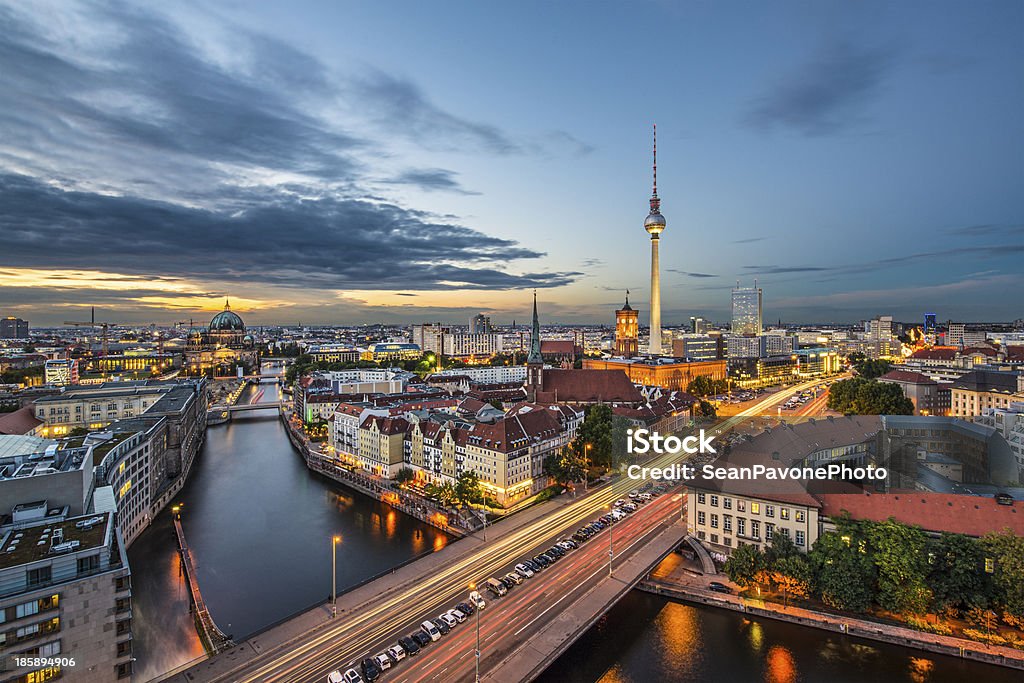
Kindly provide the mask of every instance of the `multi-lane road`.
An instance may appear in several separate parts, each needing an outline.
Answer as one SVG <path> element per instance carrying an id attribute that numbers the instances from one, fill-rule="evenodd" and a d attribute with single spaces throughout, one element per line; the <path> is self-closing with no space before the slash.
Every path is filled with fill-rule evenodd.
<path id="1" fill-rule="evenodd" d="M 413 581 L 393 582 L 360 605 L 286 643 L 262 645 L 257 655 L 225 657 L 215 666 L 197 665 L 185 679 L 221 683 L 267 683 L 325 681 L 329 672 L 358 665 L 359 660 L 393 646 L 398 638 L 415 631 L 424 619 L 433 618 L 466 598 L 469 585 L 506 573 L 520 560 L 537 554 L 603 513 L 615 501 L 639 484 L 625 477 L 568 504 L 554 506 L 547 513 L 524 524 L 509 527 L 497 537 L 500 527 L 491 528 L 491 541 L 459 553 L 460 542 L 441 551 L 452 558 Z M 608 535 L 614 535 L 615 557 L 622 560 L 643 545 L 645 539 L 668 520 L 679 518 L 682 501 L 678 488 L 655 499 L 626 519 L 605 530 L 547 570 L 515 587 L 508 596 L 491 601 L 481 618 L 482 668 L 496 664 L 575 600 L 578 595 L 607 572 Z M 472 680 L 476 638 L 475 617 L 387 673 L 387 679 L 405 682 L 431 680 Z M 789 392 L 771 396 L 720 422 L 711 432 L 720 434 L 752 415 L 765 414 L 788 398 Z M 663 455 L 651 461 L 650 466 L 665 466 L 680 458 L 675 455 Z M 796 392 L 815 384 L 810 382 L 792 388 Z"/>

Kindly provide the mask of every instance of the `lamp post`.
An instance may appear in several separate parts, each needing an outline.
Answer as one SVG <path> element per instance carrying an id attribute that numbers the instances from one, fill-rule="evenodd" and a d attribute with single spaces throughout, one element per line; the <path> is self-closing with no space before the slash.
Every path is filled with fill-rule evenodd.
<path id="1" fill-rule="evenodd" d="M 334 535 L 332 538 L 332 618 L 336 617 L 337 613 L 336 598 L 337 600 L 336 587 L 336 549 L 341 540 L 340 535 Z"/>
<path id="2" fill-rule="evenodd" d="M 584 473 L 584 486 L 586 492 L 588 489 L 589 459 L 589 452 L 593 445 L 587 442 L 584 446 L 584 458 L 585 462 Z"/>
<path id="3" fill-rule="evenodd" d="M 613 557 L 613 527 L 610 525 L 608 529 L 609 533 L 609 549 L 608 554 L 609 558 L 608 567 L 608 575 L 611 579 L 613 575 L 613 569 L 612 565 Z M 605 505 L 603 509 L 609 510 L 611 509 L 611 505 Z"/>
<path id="4" fill-rule="evenodd" d="M 483 608 L 478 604 L 476 604 L 476 638 L 475 661 L 475 679 L 476 683 L 479 683 L 480 679 L 480 660 L 481 656 L 480 643 L 480 614 Z M 469 587 L 471 591 L 475 590 L 475 584 L 470 582 Z"/>

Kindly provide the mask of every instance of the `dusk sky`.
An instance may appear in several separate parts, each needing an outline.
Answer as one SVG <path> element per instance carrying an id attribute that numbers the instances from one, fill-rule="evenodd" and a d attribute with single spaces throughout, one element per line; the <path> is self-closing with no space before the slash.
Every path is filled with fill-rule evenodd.
<path id="1" fill-rule="evenodd" d="M 853 322 L 882 313 L 913 321 L 934 310 L 942 321 L 1024 318 L 1024 2 L 512 2 L 248 2 L 140 3 L 0 2 L 0 313 L 20 316 L 39 326 L 87 316 L 91 305 L 103 321 L 165 324 L 208 317 L 228 297 L 248 323 L 466 322 L 471 313 L 486 311 L 498 322 L 526 321 L 535 287 L 547 322 L 610 322 L 626 288 L 646 323 L 650 244 L 642 226 L 651 190 L 651 123 L 658 123 L 658 186 L 667 223 L 661 246 L 663 322 L 672 326 L 695 314 L 725 321 L 735 280 L 764 287 L 765 320 Z"/>

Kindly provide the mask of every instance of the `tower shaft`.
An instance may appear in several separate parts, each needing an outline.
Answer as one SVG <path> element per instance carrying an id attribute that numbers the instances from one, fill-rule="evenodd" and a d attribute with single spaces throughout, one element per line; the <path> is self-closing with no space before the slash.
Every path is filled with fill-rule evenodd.
<path id="1" fill-rule="evenodd" d="M 659 248 L 660 239 L 655 234 L 651 240 L 651 279 L 650 302 L 650 326 L 649 355 L 661 355 L 662 347 L 660 292 L 660 271 Z"/>

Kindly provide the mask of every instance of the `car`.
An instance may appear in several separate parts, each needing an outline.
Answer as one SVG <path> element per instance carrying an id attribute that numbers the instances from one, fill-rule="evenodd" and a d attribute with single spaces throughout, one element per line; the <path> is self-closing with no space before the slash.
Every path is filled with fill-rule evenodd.
<path id="1" fill-rule="evenodd" d="M 646 492 L 641 494 L 638 498 L 641 502 L 648 502 L 652 499 L 652 495 Z"/>
<path id="2" fill-rule="evenodd" d="M 610 525 L 600 519 L 594 521 L 592 525 L 597 527 L 598 530 L 603 529 Z M 622 506 L 625 507 L 627 506 Z"/>
<path id="3" fill-rule="evenodd" d="M 363 679 L 355 668 L 351 668 L 346 670 L 344 674 L 344 679 L 345 683 L 363 683 Z"/>
<path id="4" fill-rule="evenodd" d="M 731 588 L 721 583 L 716 581 L 709 582 L 709 590 L 716 592 L 730 594 L 733 592 Z"/>
<path id="5" fill-rule="evenodd" d="M 564 539 L 558 543 L 568 550 L 573 550 L 579 547 L 575 541 L 571 539 Z"/>
<path id="6" fill-rule="evenodd" d="M 606 524 L 611 524 L 615 521 L 612 515 L 610 514 L 605 514 L 600 517 L 600 520 Z"/>
<path id="7" fill-rule="evenodd" d="M 543 555 L 539 554 L 540 555 L 534 556 L 533 561 L 539 565 L 545 568 L 552 564 L 550 560 Z"/>
<path id="8" fill-rule="evenodd" d="M 447 626 L 447 630 L 440 629 L 444 635 L 452 629 L 456 627 L 460 622 L 454 615 L 449 612 L 446 612 L 438 616 L 438 620 L 442 621 Z"/>
<path id="9" fill-rule="evenodd" d="M 532 570 L 535 574 L 541 571 L 542 567 L 531 559 L 526 559 L 522 562 L 528 569 Z"/>
<path id="10" fill-rule="evenodd" d="M 515 566 L 515 570 L 517 574 L 524 578 L 532 578 L 535 574 L 534 570 L 524 563 L 520 563 Z"/>
<path id="11" fill-rule="evenodd" d="M 344 683 L 343 675 L 340 670 L 336 670 L 329 673 L 327 679 L 327 683 Z"/>
<path id="12" fill-rule="evenodd" d="M 392 667 L 393 663 L 386 651 L 378 654 L 373 658 L 379 668 L 382 672 L 388 670 Z"/>
<path id="13" fill-rule="evenodd" d="M 499 576 L 496 580 L 506 587 L 506 591 L 510 590 L 517 585 L 515 582 L 511 581 L 505 576 Z"/>
<path id="14" fill-rule="evenodd" d="M 503 578 L 513 582 L 512 583 L 516 585 L 520 585 L 524 579 L 518 574 L 514 572 L 510 572 L 503 577 Z"/>
<path id="15" fill-rule="evenodd" d="M 407 655 L 406 651 L 399 645 L 390 647 L 386 650 L 386 654 L 393 664 L 396 664 L 405 659 Z"/>
<path id="16" fill-rule="evenodd" d="M 588 540 L 588 536 L 581 531 L 578 531 L 573 534 L 572 538 L 579 543 L 584 543 Z"/>
<path id="17" fill-rule="evenodd" d="M 420 649 L 419 644 L 410 636 L 406 636 L 398 639 L 398 646 L 409 656 L 414 656 L 419 653 Z"/>
<path id="18" fill-rule="evenodd" d="M 409 635 L 409 637 L 413 639 L 420 648 L 424 648 L 434 641 L 431 635 L 421 629 Z"/>
<path id="19" fill-rule="evenodd" d="M 655 485 L 650 481 L 646 481 L 638 490 L 642 493 L 650 490 Z"/>
<path id="20" fill-rule="evenodd" d="M 547 559 L 548 563 L 553 565 L 557 560 L 557 556 L 553 555 L 546 551 L 540 554 L 539 557 Z"/>
<path id="21" fill-rule="evenodd" d="M 634 489 L 629 492 L 628 496 L 630 499 L 634 499 L 639 495 L 639 491 L 636 489 Z"/>
<path id="22" fill-rule="evenodd" d="M 368 683 L 371 683 L 381 676 L 382 671 L 377 662 L 374 658 L 366 658 L 362 660 L 361 665 L 362 672 L 365 679 Z"/>
<path id="23" fill-rule="evenodd" d="M 566 554 L 564 550 L 556 545 L 544 552 L 550 556 L 553 556 L 556 560 L 562 558 Z"/>
<path id="24" fill-rule="evenodd" d="M 638 508 L 637 504 L 631 503 L 630 503 L 625 506 L 624 505 L 622 509 L 630 513 L 635 512 Z"/>
<path id="25" fill-rule="evenodd" d="M 476 610 L 476 606 L 467 602 L 461 602 L 456 605 L 456 609 L 466 615 L 467 617 L 473 615 Z"/>
<path id="26" fill-rule="evenodd" d="M 451 628 L 447 621 L 439 617 L 431 620 L 431 622 L 440 633 L 442 636 L 446 635 L 450 632 Z"/>
<path id="27" fill-rule="evenodd" d="M 493 578 L 488 578 L 484 584 L 488 591 L 496 598 L 502 597 L 507 593 L 509 589 L 503 581 Z"/>
<path id="28" fill-rule="evenodd" d="M 483 598 L 479 592 L 474 590 L 469 595 L 469 599 L 473 606 L 479 609 L 484 609 L 486 606 L 486 602 Z"/>
<path id="29" fill-rule="evenodd" d="M 614 507 L 619 507 L 626 504 L 628 501 L 625 499 L 619 498 L 621 499 L 616 500 L 614 504 Z"/>
<path id="30" fill-rule="evenodd" d="M 627 516 L 627 514 L 621 510 L 617 509 L 613 512 L 613 516 L 615 521 L 619 521 Z"/>
<path id="31" fill-rule="evenodd" d="M 455 619 L 457 623 L 462 623 L 469 617 L 466 613 L 460 609 L 456 608 L 449 610 L 446 614 Z"/>
<path id="32" fill-rule="evenodd" d="M 431 620 L 426 620 L 421 623 L 421 629 L 429 636 L 431 641 L 436 641 L 440 639 L 442 634 L 435 624 Z"/>

